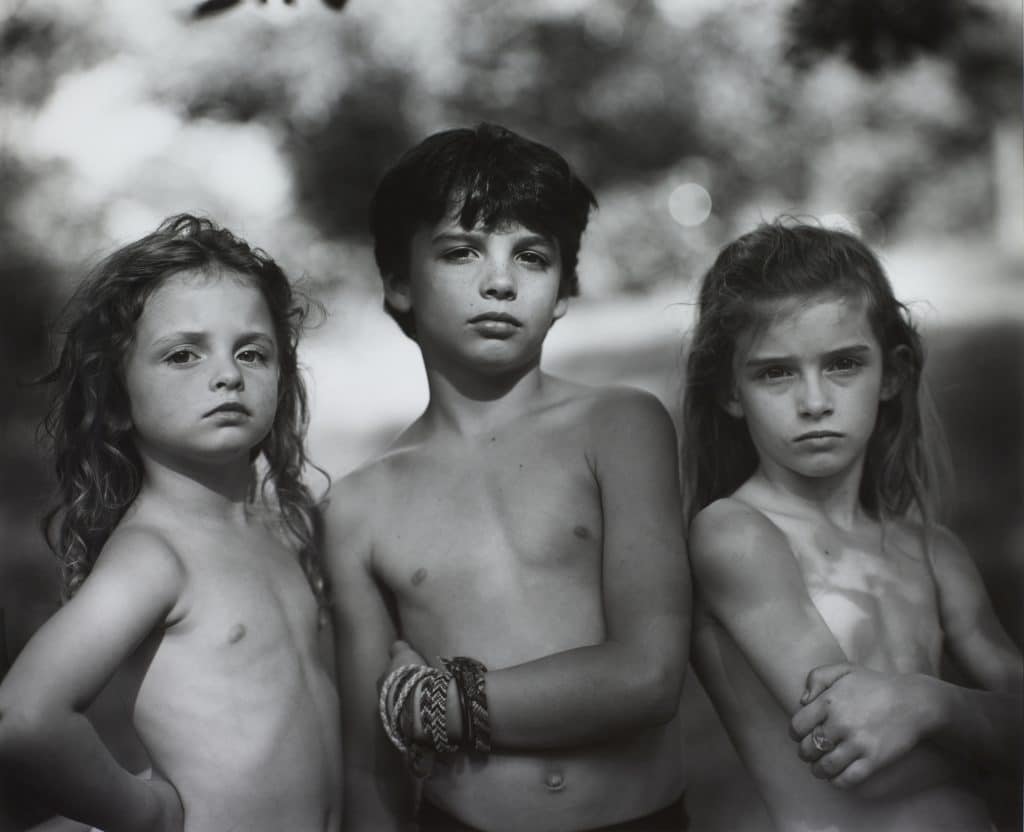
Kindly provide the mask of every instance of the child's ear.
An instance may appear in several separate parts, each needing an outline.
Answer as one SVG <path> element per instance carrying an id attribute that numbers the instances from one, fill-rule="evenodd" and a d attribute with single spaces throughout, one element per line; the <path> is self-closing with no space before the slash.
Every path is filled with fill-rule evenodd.
<path id="1" fill-rule="evenodd" d="M 727 414 L 736 419 L 742 419 L 744 416 L 743 407 L 736 393 L 735 387 L 731 385 L 726 389 L 722 390 L 719 394 L 718 401 L 719 405 L 725 410 Z"/>
<path id="2" fill-rule="evenodd" d="M 559 297 L 555 305 L 553 312 L 553 321 L 559 319 L 564 316 L 568 309 L 569 301 L 568 297 Z"/>
<path id="3" fill-rule="evenodd" d="M 890 352 L 888 365 L 884 373 L 880 394 L 880 400 L 885 401 L 893 399 L 900 393 L 906 376 L 906 372 L 910 362 L 911 352 L 909 347 L 905 345 L 899 345 Z"/>
<path id="4" fill-rule="evenodd" d="M 385 297 L 391 307 L 401 313 L 409 312 L 412 308 L 412 300 L 409 282 L 394 274 L 387 274 L 383 279 Z"/>

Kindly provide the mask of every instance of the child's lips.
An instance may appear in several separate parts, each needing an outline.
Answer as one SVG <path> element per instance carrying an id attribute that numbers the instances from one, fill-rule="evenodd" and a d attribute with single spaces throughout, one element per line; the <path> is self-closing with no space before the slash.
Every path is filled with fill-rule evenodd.
<path id="1" fill-rule="evenodd" d="M 820 441 L 841 439 L 844 434 L 834 431 L 817 430 L 804 433 L 797 436 L 794 441 L 798 442 L 811 441 Z"/>
<path id="2" fill-rule="evenodd" d="M 494 312 L 486 312 L 469 319 L 471 324 L 480 323 L 503 323 L 518 327 L 521 326 L 521 322 L 516 318 L 508 313 Z"/>
<path id="3" fill-rule="evenodd" d="M 505 313 L 485 313 L 474 317 L 469 320 L 470 325 L 479 333 L 486 337 L 505 339 L 512 337 L 522 325 L 520 321 L 512 316 Z"/>
<path id="4" fill-rule="evenodd" d="M 216 407 L 205 414 L 205 418 L 211 416 L 218 414 L 229 414 L 231 413 L 245 415 L 251 415 L 249 409 L 240 403 L 236 402 L 227 402 Z"/>

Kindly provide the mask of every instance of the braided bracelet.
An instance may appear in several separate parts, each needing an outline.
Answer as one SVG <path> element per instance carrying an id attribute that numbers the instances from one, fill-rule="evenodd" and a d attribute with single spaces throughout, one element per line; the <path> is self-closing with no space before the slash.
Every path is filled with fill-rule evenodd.
<path id="1" fill-rule="evenodd" d="M 447 710 L 448 688 L 453 676 L 448 672 L 431 668 L 431 673 L 424 679 L 420 703 L 423 728 L 431 740 L 434 750 L 441 753 L 454 751 L 458 748 L 450 741 L 447 728 Z"/>
<path id="2" fill-rule="evenodd" d="M 379 713 L 386 734 L 394 746 L 401 752 L 407 753 L 412 742 L 403 736 L 401 725 L 401 714 L 408 698 L 420 682 L 435 670 L 429 667 L 416 665 L 403 665 L 390 673 L 382 685 L 379 698 Z"/>
<path id="3" fill-rule="evenodd" d="M 488 670 L 480 661 L 467 657 L 458 656 L 453 658 L 441 658 L 442 665 L 454 677 L 459 695 L 463 719 L 463 738 L 462 745 L 463 749 L 486 753 L 490 751 L 490 727 L 484 675 Z"/>

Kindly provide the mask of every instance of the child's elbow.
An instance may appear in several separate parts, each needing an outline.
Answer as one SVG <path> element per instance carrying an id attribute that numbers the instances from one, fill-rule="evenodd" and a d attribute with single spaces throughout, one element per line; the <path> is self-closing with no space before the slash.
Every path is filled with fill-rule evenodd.
<path id="1" fill-rule="evenodd" d="M 7 703 L 0 703 L 0 766 L 5 767 L 24 758 L 32 745 L 33 738 L 40 734 L 45 723 L 45 717 L 35 709 L 30 707 L 20 707 Z"/>
<path id="2" fill-rule="evenodd" d="M 641 698 L 647 706 L 643 709 L 651 726 L 668 723 L 677 716 L 682 692 L 683 671 L 668 664 L 656 664 L 647 675 L 643 687 Z"/>

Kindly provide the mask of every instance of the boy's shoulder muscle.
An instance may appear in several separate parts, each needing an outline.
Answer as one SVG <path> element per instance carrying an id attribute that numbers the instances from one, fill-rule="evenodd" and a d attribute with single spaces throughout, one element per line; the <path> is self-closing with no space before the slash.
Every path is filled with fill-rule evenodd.
<path id="1" fill-rule="evenodd" d="M 597 439 L 611 439 L 618 436 L 630 441 L 640 440 L 651 431 L 660 436 L 670 436 L 675 441 L 675 430 L 667 410 L 659 398 L 652 393 L 637 388 L 624 386 L 586 387 L 580 385 L 569 395 L 581 410 L 579 415 L 594 432 Z"/>
<path id="2" fill-rule="evenodd" d="M 347 560 L 358 558 L 368 561 L 375 532 L 386 515 L 391 511 L 387 498 L 387 479 L 391 475 L 387 454 L 370 461 L 333 482 L 323 514 L 327 541 L 325 555 L 329 567 L 336 565 L 339 558 Z"/>

